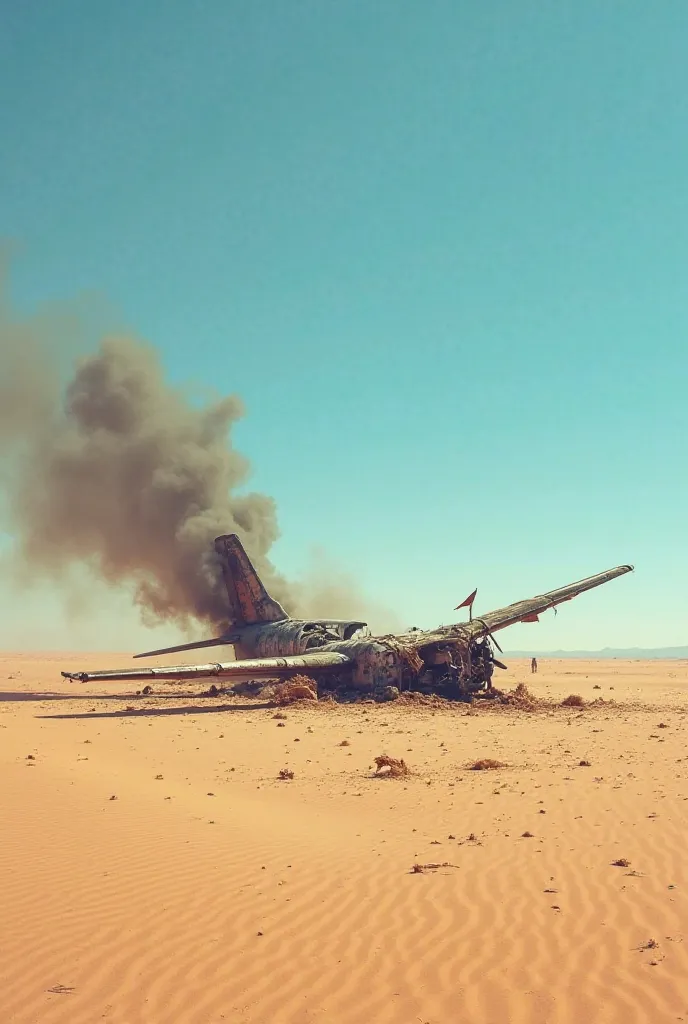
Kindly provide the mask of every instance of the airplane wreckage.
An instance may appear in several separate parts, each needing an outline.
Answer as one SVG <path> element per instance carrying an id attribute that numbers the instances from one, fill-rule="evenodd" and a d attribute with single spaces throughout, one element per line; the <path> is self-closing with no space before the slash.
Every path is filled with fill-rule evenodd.
<path id="1" fill-rule="evenodd" d="M 501 651 L 493 633 L 519 622 L 536 622 L 542 613 L 633 570 L 633 565 L 619 566 L 540 596 L 520 601 L 474 618 L 471 610 L 476 591 L 457 608 L 469 607 L 469 621 L 427 630 L 414 629 L 399 635 L 370 636 L 364 621 L 325 619 L 295 620 L 269 595 L 237 536 L 225 535 L 215 541 L 229 599 L 231 626 L 218 638 L 147 652 L 134 657 L 150 657 L 210 647 L 233 645 L 236 661 L 186 665 L 79 672 L 62 672 L 63 677 L 78 682 L 120 682 L 204 679 L 231 681 L 289 679 L 300 673 L 312 677 L 322 690 L 370 695 L 377 700 L 386 700 L 400 692 L 414 690 L 460 700 L 500 695 L 492 684 L 494 668 L 507 668 L 494 656 L 494 647 Z"/>

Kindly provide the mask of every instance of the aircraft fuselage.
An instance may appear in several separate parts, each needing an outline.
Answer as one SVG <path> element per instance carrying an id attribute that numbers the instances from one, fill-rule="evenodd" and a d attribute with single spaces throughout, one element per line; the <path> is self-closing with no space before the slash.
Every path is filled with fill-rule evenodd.
<path id="1" fill-rule="evenodd" d="M 249 658 L 279 657 L 298 655 L 344 641 L 348 641 L 360 630 L 367 626 L 363 621 L 343 620 L 310 620 L 286 619 L 276 622 L 249 624 L 230 630 L 227 635 L 227 642 L 234 644 L 236 659 Z"/>

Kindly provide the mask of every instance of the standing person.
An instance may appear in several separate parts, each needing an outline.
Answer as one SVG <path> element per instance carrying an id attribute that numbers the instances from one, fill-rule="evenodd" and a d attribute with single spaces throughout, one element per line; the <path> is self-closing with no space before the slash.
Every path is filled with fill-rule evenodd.
<path id="1" fill-rule="evenodd" d="M 538 668 L 537 664 L 537 660 L 534 656 L 531 660 L 531 673 L 533 674 L 537 673 Z"/>

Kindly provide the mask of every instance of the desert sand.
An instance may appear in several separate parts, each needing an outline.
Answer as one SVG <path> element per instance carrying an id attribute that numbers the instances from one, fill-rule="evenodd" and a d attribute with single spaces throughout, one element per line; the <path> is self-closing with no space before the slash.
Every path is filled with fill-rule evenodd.
<path id="1" fill-rule="evenodd" d="M 280 711 L 259 699 L 198 697 L 199 687 L 157 687 L 162 696 L 141 697 L 123 685 L 89 686 L 62 682 L 58 670 L 127 664 L 122 654 L 0 654 L 0 870 L 0 1020 L 5 1024 L 207 1024 L 224 1021 L 258 1024 L 454 1024 L 641 1024 L 688 1019 L 688 790 L 688 662 L 544 661 L 533 678 L 524 662 L 514 662 L 498 681 L 508 689 L 522 681 L 545 703 L 536 710 L 416 704 L 298 705 Z M 374 757 L 383 753 L 406 760 L 413 774 L 397 779 L 374 777 Z M 477 772 L 467 766 L 486 757 L 506 766 Z M 583 709 L 557 706 L 571 692 L 588 702 Z M 277 778 L 283 768 L 295 773 L 290 781 Z M 413 865 L 447 864 L 414 872 Z"/>

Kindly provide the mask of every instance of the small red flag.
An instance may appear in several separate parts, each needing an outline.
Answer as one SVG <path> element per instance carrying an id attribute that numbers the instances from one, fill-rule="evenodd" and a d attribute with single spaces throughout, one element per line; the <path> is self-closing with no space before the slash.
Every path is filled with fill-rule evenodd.
<path id="1" fill-rule="evenodd" d="M 464 601 L 457 606 L 454 610 L 458 610 L 464 607 L 472 607 L 474 601 L 477 594 L 477 587 Z"/>

